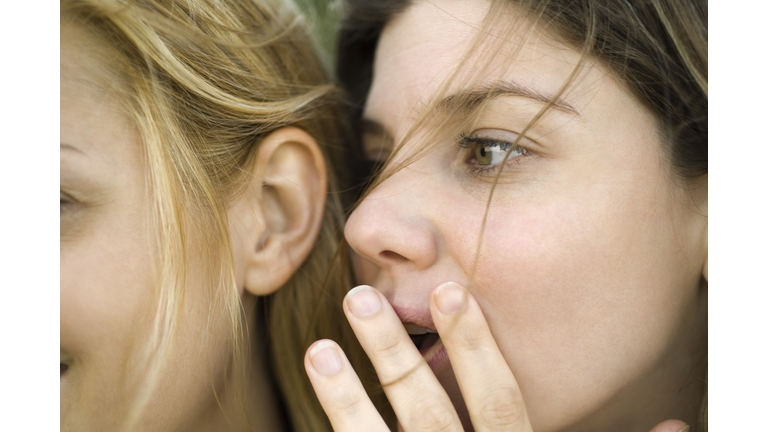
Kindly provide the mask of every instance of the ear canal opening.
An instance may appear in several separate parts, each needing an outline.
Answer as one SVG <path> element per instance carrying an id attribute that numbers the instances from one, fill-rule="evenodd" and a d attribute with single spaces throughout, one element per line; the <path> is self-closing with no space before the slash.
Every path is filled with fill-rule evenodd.
<path id="1" fill-rule="evenodd" d="M 265 229 L 258 241 L 256 245 L 255 249 L 257 252 L 262 250 L 266 244 L 269 238 L 270 234 L 270 233 L 269 229 Z"/>
<path id="2" fill-rule="evenodd" d="M 264 185 L 262 192 L 261 206 L 265 221 L 265 233 L 267 236 L 271 233 L 280 233 L 285 231 L 288 227 L 288 221 L 285 215 L 285 211 L 280 199 L 279 194 L 275 188 L 268 185 Z M 259 244 L 263 247 L 266 240 L 262 235 L 263 243 L 260 238 Z"/>

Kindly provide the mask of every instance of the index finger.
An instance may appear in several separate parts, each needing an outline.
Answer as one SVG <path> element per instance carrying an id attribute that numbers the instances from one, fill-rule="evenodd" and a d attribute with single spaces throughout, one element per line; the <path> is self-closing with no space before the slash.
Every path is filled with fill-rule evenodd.
<path id="1" fill-rule="evenodd" d="M 348 292 L 344 302 L 344 310 L 352 328 L 374 367 L 401 425 L 408 431 L 462 431 L 461 423 L 457 414 L 446 393 L 408 335 L 396 313 L 383 295 L 370 286 L 359 286 Z"/>
<path id="2" fill-rule="evenodd" d="M 438 286 L 430 295 L 430 308 L 434 323 L 447 352 L 475 431 L 533 431 L 531 426 L 520 389 L 515 378 L 500 351 L 493 337 L 477 302 L 469 292 L 453 281 Z"/>
<path id="3" fill-rule="evenodd" d="M 358 377 L 340 347 L 335 342 L 328 340 L 321 340 L 312 344 L 306 352 L 304 361 L 306 370 L 317 396 L 333 427 L 335 432 L 348 432 L 362 430 L 383 432 L 388 430 L 387 426 L 367 395 Z"/>

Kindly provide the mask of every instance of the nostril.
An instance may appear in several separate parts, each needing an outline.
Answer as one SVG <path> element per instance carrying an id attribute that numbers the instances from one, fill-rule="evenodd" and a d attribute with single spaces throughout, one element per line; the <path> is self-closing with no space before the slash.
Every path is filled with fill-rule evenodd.
<path id="1" fill-rule="evenodd" d="M 382 259 L 386 260 L 395 261 L 407 261 L 407 258 L 395 252 L 388 250 L 387 250 L 380 252 L 379 255 Z"/>

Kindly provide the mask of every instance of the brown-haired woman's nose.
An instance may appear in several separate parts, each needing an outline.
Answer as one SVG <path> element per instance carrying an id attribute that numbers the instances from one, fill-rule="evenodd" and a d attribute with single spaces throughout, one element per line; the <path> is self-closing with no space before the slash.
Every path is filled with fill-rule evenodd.
<path id="1" fill-rule="evenodd" d="M 437 241 L 433 224 L 426 215 L 420 213 L 418 205 L 408 204 L 409 197 L 407 193 L 384 196 L 373 191 L 358 207 L 351 215 L 346 225 L 345 234 L 347 241 L 356 252 L 373 262 L 383 270 L 393 270 L 400 267 L 406 267 L 421 271 L 431 266 L 437 259 Z"/>

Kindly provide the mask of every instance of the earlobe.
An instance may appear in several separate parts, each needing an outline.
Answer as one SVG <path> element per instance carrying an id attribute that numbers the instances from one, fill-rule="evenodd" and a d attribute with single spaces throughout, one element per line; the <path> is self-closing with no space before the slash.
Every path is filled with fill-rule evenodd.
<path id="1" fill-rule="evenodd" d="M 231 215 L 231 219 L 247 220 L 240 229 L 231 231 L 233 236 L 238 235 L 245 238 L 232 239 L 233 247 L 241 247 L 242 251 L 233 251 L 236 260 L 242 260 L 236 267 L 238 280 L 246 291 L 254 295 L 267 295 L 273 293 L 285 284 L 308 256 L 316 240 L 321 225 L 325 202 L 327 183 L 326 169 L 323 156 L 315 140 L 303 130 L 293 127 L 285 127 L 271 133 L 260 143 L 252 171 L 249 175 L 248 193 L 230 209 L 237 214 Z"/>

